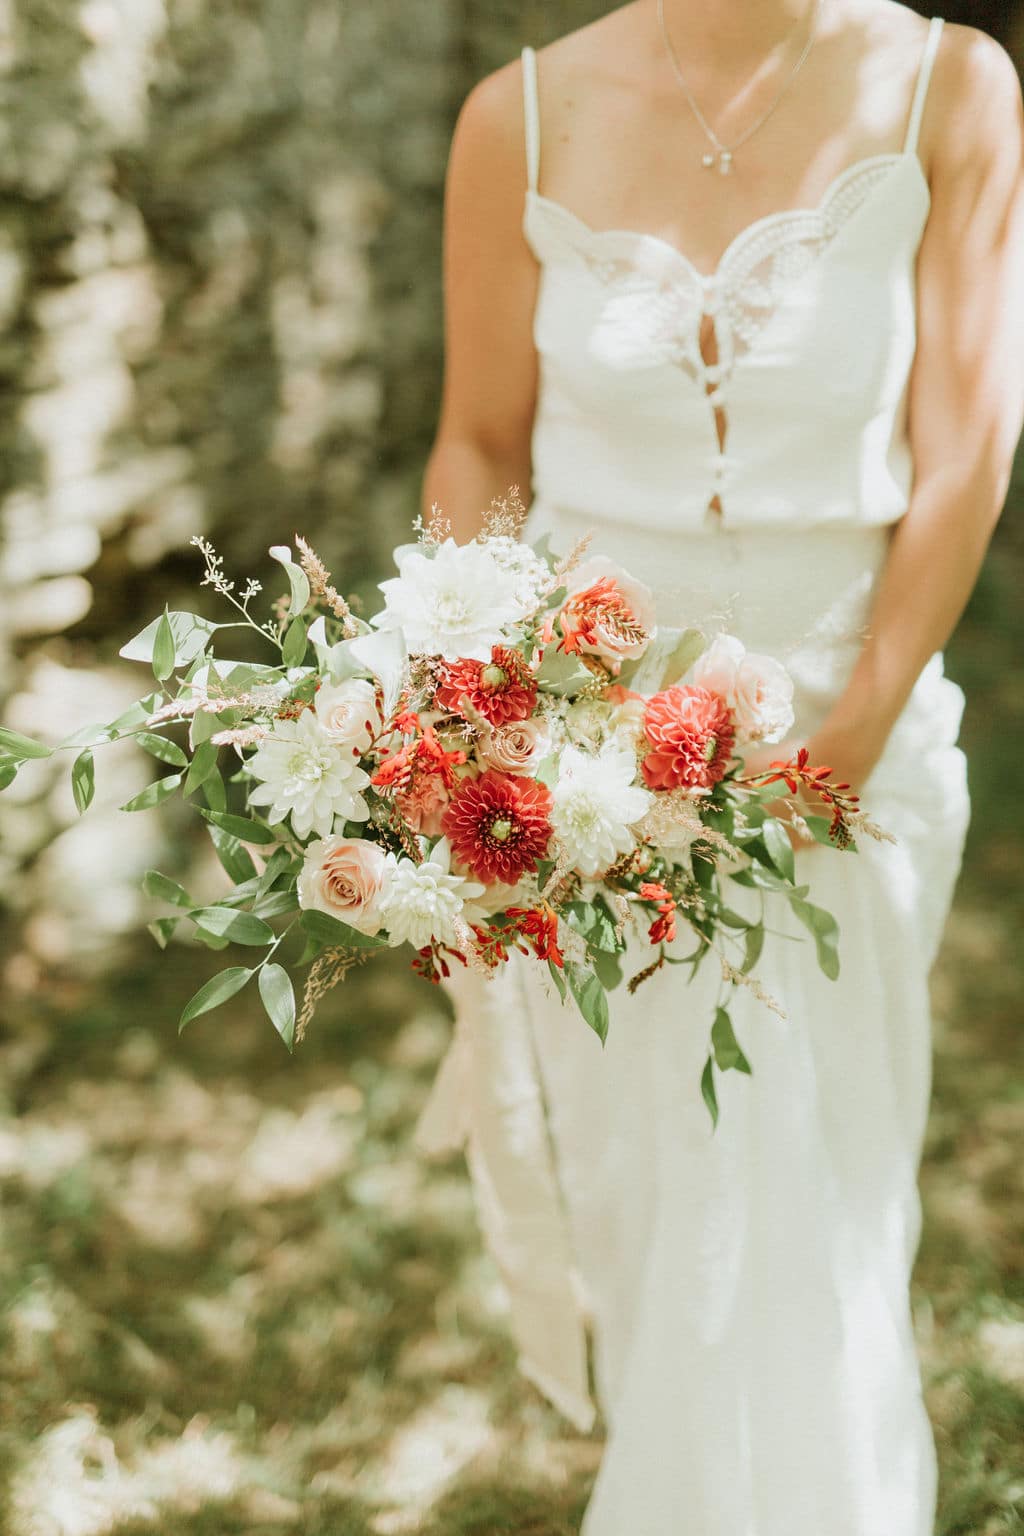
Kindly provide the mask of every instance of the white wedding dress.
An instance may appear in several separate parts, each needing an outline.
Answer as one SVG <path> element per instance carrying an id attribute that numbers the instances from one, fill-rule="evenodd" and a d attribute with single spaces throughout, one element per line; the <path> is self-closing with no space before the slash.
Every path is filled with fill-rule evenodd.
<path id="1" fill-rule="evenodd" d="M 593 1327 L 595 1389 L 609 1433 L 582 1536 L 933 1536 L 936 1468 L 909 1311 L 909 1276 L 919 1236 L 918 1168 L 930 1090 L 928 978 L 959 866 L 968 811 L 964 759 L 955 745 L 963 699 L 936 656 L 924 671 L 862 798 L 898 846 L 865 841 L 855 856 L 816 846 L 797 855 L 813 898 L 839 919 L 842 977 L 832 983 L 819 972 L 812 943 L 769 938 L 758 975 L 786 1010 L 784 1022 L 743 991 L 730 1004 L 754 1076 L 719 1075 L 720 1122 L 714 1135 L 698 1086 L 719 977 L 666 967 L 635 993 L 614 992 L 605 1049 L 571 1005 L 562 1008 L 541 966 L 518 957 L 491 983 L 465 973 L 455 980 L 456 1033 L 417 1128 L 417 1147 L 428 1157 L 465 1144 L 484 1235 L 508 1289 L 521 1369 L 582 1430 L 593 1423 L 584 1324 Z M 525 537 L 548 532 L 559 549 L 583 535 L 655 590 L 663 623 L 728 630 L 785 662 L 796 681 L 797 731 L 810 733 L 842 689 L 858 652 L 892 526 L 907 509 L 914 471 L 906 435 L 907 379 L 915 348 L 915 259 L 931 202 L 916 143 L 942 20 L 932 21 L 902 150 L 861 160 L 836 179 L 818 208 L 761 218 L 733 241 L 713 275 L 701 275 L 675 247 L 647 233 L 595 230 L 538 191 L 540 141 L 535 54 L 524 49 L 528 182 L 524 231 L 543 268 L 534 326 L 542 379 L 533 437 L 534 495 Z M 707 367 L 698 344 L 702 313 L 714 315 L 720 364 Z M 638 937 L 627 976 L 652 955 Z M 727 433 L 721 447 L 713 407 L 724 410 Z M 786 910 L 771 922 L 795 935 Z"/>

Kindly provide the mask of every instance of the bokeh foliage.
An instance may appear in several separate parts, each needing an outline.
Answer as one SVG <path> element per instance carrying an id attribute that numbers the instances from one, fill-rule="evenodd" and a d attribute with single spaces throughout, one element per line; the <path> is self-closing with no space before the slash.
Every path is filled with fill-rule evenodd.
<path id="1" fill-rule="evenodd" d="M 177 1041 L 172 1023 L 210 959 L 181 945 L 164 960 L 125 937 L 143 923 L 136 878 L 147 863 L 213 882 L 209 858 L 169 821 L 143 828 L 107 809 L 78 826 L 66 785 L 45 765 L 0 804 L 0 875 L 7 900 L 0 1035 L 0 1529 L 14 1536 L 282 1531 L 564 1536 L 576 1528 L 600 1445 L 574 1436 L 515 1375 L 490 1261 L 481 1253 L 461 1163 L 422 1169 L 407 1139 L 447 1031 L 435 999 L 397 967 L 351 983 L 299 1060 L 287 1063 L 269 1028 L 239 1005 Z M 470 85 L 485 72 L 610 8 L 593 0 L 91 0 L 0 0 L 0 519 L 0 687 L 12 723 L 31 732 L 108 716 L 142 688 L 116 649 L 169 596 L 196 598 L 191 533 L 208 534 L 238 571 L 267 576 L 266 546 L 304 531 L 351 587 L 369 594 L 418 507 L 420 478 L 435 426 L 441 373 L 440 194 L 453 119 Z M 943 1536 L 1024 1532 L 1024 1190 L 1019 1169 L 1024 1093 L 1020 1027 L 1021 818 L 1012 809 L 1023 745 L 1020 481 L 949 659 L 969 698 L 965 727 L 975 808 L 967 865 L 937 982 L 936 1098 L 924 1184 L 929 1218 L 914 1299 L 943 1463 Z M 972 2 L 943 10 L 1019 45 L 1024 7 Z M 124 758 L 99 770 L 110 808 L 150 775 Z"/>

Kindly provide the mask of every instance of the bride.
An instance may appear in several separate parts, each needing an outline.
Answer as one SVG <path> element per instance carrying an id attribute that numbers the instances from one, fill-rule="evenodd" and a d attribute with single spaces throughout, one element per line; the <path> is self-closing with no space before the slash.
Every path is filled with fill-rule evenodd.
<path id="1" fill-rule="evenodd" d="M 826 981 L 807 946 L 777 938 L 759 971 L 786 1018 L 744 996 L 733 1013 L 756 1070 L 723 1075 L 716 1133 L 696 1092 L 715 978 L 662 969 L 633 996 L 616 991 L 606 1048 L 524 962 L 489 983 L 463 974 L 454 985 L 456 1032 L 416 1132 L 424 1156 L 465 1145 L 484 1234 L 507 1284 L 521 1370 L 582 1430 L 601 1412 L 608 1440 L 583 1526 L 584 1536 L 932 1536 L 936 1453 L 924 1406 L 908 1301 L 920 1221 L 917 1175 L 931 1082 L 927 981 L 959 865 L 968 810 L 964 766 L 956 741 L 963 697 L 943 673 L 941 652 L 968 598 L 1005 495 L 1024 408 L 1024 212 L 1021 92 L 1011 61 L 989 37 L 885 0 L 639 0 L 482 80 L 465 102 L 452 144 L 446 199 L 446 372 L 442 414 L 423 489 L 468 539 L 490 501 L 515 483 L 532 491 L 525 533 L 566 549 L 582 534 L 654 590 L 662 620 L 725 630 L 785 661 L 796 683 L 797 743 L 850 779 L 897 844 L 870 844 L 854 859 L 800 844 L 796 860 L 841 927 L 842 977 Z"/>

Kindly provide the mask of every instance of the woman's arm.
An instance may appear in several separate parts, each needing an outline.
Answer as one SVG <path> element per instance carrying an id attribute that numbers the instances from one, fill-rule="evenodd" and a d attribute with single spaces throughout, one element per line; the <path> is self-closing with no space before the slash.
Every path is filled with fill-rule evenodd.
<path id="1" fill-rule="evenodd" d="M 524 502 L 529 503 L 531 478 L 530 441 L 535 408 L 537 364 L 531 328 L 539 268 L 521 230 L 527 180 L 521 66 L 518 60 L 482 80 L 467 97 L 459 116 L 451 147 L 446 184 L 444 236 L 445 372 L 439 427 L 425 473 L 422 496 L 424 517 L 437 502 L 459 540 L 473 538 L 491 501 L 517 483 Z"/>
<path id="2" fill-rule="evenodd" d="M 1024 412 L 1024 121 L 1019 80 L 1007 54 L 987 36 L 970 28 L 947 28 L 932 88 L 943 107 L 934 135 L 931 211 L 918 262 L 918 346 L 910 384 L 909 431 L 915 466 L 914 489 L 908 511 L 895 530 L 871 615 L 870 632 L 848 686 L 809 746 L 813 761 L 830 763 L 855 785 L 862 783 L 876 763 L 924 665 L 947 642 L 969 598 L 1006 496 Z"/>

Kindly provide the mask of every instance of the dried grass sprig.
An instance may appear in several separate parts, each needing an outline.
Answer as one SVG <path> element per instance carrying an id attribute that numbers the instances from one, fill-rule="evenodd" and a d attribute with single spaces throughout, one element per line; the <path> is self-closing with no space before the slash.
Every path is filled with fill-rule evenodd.
<path id="1" fill-rule="evenodd" d="M 483 515 L 484 537 L 501 537 L 518 540 L 527 516 L 527 510 L 521 499 L 518 484 L 513 484 L 504 497 L 492 499 L 489 508 Z"/>
<path id="2" fill-rule="evenodd" d="M 300 556 L 300 564 L 309 582 L 311 597 L 329 608 L 333 616 L 341 622 L 344 639 L 354 638 L 359 632 L 359 626 L 352 612 L 351 606 L 337 591 L 331 581 L 330 574 L 320 558 L 305 539 L 296 535 L 295 540 Z"/>
<path id="3" fill-rule="evenodd" d="M 295 1041 L 300 1044 L 320 1002 L 354 968 L 365 963 L 371 954 L 370 950 L 339 947 L 322 951 L 313 962 L 304 985 L 302 1002 L 295 1029 Z"/>

